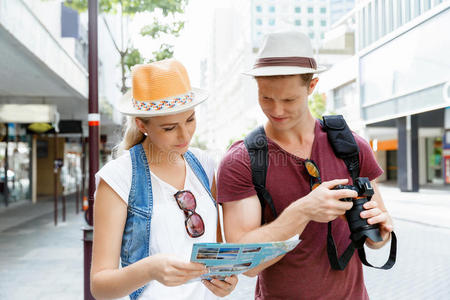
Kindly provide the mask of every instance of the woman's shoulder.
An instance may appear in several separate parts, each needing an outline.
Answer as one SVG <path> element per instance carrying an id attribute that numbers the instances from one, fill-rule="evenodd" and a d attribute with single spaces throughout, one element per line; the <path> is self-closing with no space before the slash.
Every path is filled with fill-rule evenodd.
<path id="1" fill-rule="evenodd" d="M 99 171 L 99 173 L 103 173 L 112 171 L 116 173 L 118 169 L 131 169 L 131 157 L 129 151 L 124 151 L 121 155 L 114 159 L 112 159 L 105 164 Z"/>

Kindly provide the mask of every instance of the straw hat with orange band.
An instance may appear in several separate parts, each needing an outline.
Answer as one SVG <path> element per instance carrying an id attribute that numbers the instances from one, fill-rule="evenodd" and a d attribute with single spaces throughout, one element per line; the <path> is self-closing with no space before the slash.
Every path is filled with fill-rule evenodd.
<path id="1" fill-rule="evenodd" d="M 132 89 L 124 95 L 120 101 L 118 108 L 120 112 L 126 115 L 138 117 L 146 117 L 166 115 L 179 113 L 193 108 L 207 99 L 208 95 L 206 91 L 191 87 L 189 78 L 185 67 L 178 61 L 174 59 L 169 59 L 148 64 L 137 65 L 132 68 Z"/>

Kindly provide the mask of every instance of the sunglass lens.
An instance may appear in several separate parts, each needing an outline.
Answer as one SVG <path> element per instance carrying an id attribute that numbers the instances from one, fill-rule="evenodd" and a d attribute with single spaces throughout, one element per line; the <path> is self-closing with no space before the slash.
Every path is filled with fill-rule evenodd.
<path id="1" fill-rule="evenodd" d="M 307 161 L 305 164 L 307 170 L 310 176 L 312 176 L 316 178 L 320 177 L 319 172 L 316 166 L 311 162 Z"/>
<path id="2" fill-rule="evenodd" d="M 321 183 L 317 182 L 313 184 L 311 190 L 313 190 L 319 186 L 320 184 Z"/>
<path id="3" fill-rule="evenodd" d="M 196 213 L 194 213 L 187 219 L 186 223 L 186 227 L 190 236 L 193 237 L 197 237 L 201 236 L 204 232 L 204 223 L 201 217 L 201 216 Z"/>
<path id="4" fill-rule="evenodd" d="M 196 204 L 194 195 L 191 192 L 187 191 L 183 191 L 177 195 L 177 200 L 180 205 L 181 208 L 184 209 L 189 210 L 193 210 L 196 208 Z"/>

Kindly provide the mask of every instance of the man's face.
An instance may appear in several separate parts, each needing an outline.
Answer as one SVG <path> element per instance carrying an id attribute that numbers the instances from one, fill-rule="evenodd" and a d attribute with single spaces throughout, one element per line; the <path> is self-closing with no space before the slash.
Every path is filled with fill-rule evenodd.
<path id="1" fill-rule="evenodd" d="M 259 103 L 265 115 L 266 115 L 274 129 L 283 130 L 289 129 L 296 125 L 302 116 L 308 111 L 308 107 L 307 103 L 308 97 L 312 92 L 318 80 L 317 78 L 312 79 L 310 84 L 308 86 L 299 75 L 294 75 L 290 76 L 258 77 L 256 79 L 258 86 L 258 93 Z"/>

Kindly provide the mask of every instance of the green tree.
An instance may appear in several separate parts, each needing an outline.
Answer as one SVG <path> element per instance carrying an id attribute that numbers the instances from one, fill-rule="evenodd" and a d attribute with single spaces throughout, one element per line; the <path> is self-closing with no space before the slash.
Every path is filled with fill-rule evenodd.
<path id="1" fill-rule="evenodd" d="M 323 114 L 326 112 L 326 98 L 325 94 L 320 94 L 316 92 L 308 99 L 308 104 L 311 112 L 314 118 L 316 118 L 321 119 Z"/>
<path id="2" fill-rule="evenodd" d="M 183 13 L 188 0 L 99 0 L 99 7 L 103 21 L 114 43 L 114 45 L 120 56 L 120 64 L 122 76 L 121 81 L 121 92 L 124 94 L 127 90 L 126 79 L 133 65 L 147 62 L 141 54 L 136 48 L 134 48 L 130 39 L 125 40 L 124 32 L 128 32 L 126 25 L 137 13 L 146 12 L 153 12 L 156 10 L 160 10 L 164 16 L 179 14 Z M 141 31 L 141 35 L 150 37 L 154 39 L 159 38 L 162 33 L 178 36 L 180 31 L 184 28 L 184 22 L 180 21 L 169 24 L 161 24 L 155 17 L 153 23 L 143 27 Z M 105 18 L 105 14 L 120 14 L 121 18 L 121 31 L 120 42 L 116 41 Z M 173 55 L 173 46 L 166 44 L 162 44 L 159 50 L 151 53 L 155 56 L 147 61 L 149 62 L 156 61 L 172 57 Z M 80 12 L 86 11 L 88 7 L 88 0 L 66 0 L 64 4 Z"/>

